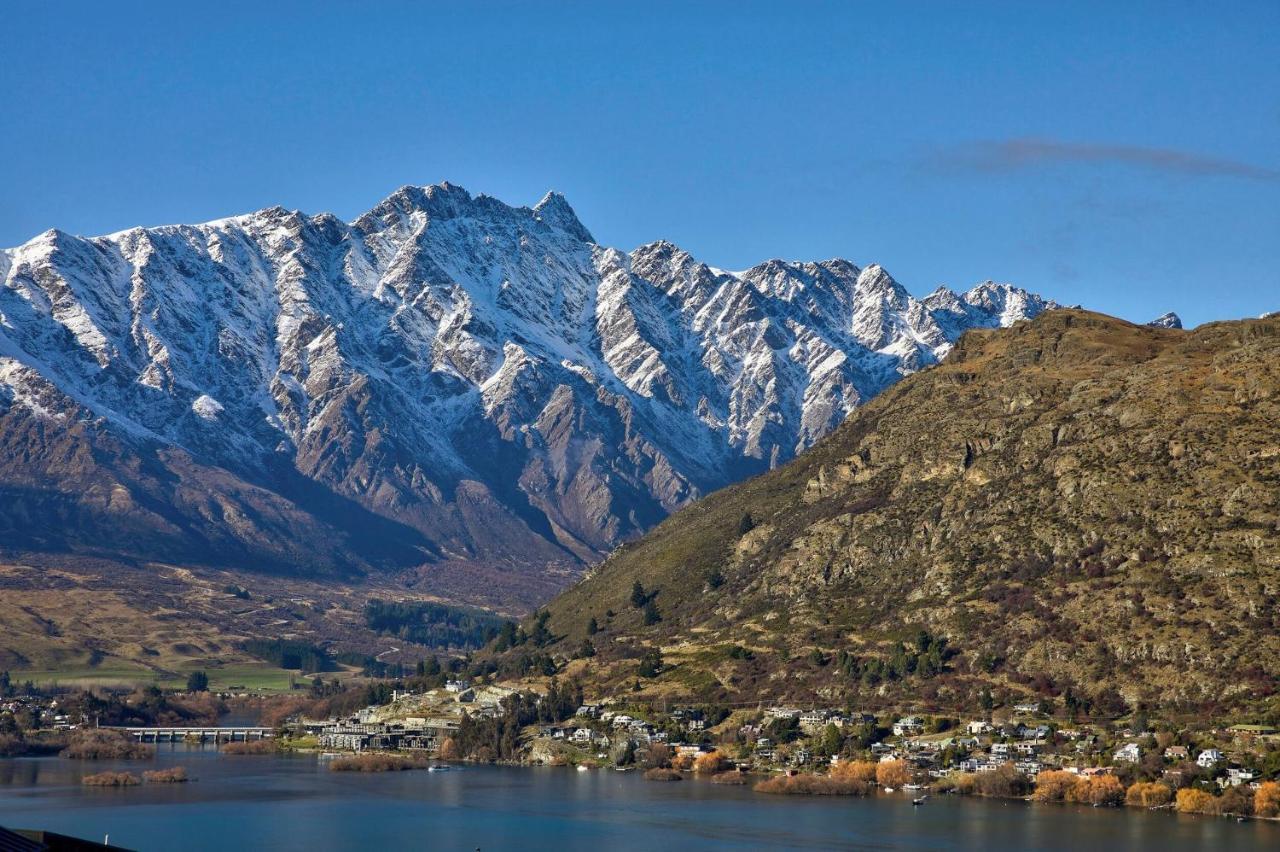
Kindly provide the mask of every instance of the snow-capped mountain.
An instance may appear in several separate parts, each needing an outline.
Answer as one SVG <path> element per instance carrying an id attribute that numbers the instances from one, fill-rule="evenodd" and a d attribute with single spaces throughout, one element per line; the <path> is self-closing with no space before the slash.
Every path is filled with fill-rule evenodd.
<path id="1" fill-rule="evenodd" d="M 547 565 L 572 570 L 704 493 L 790 459 L 898 378 L 939 361 L 967 328 L 1006 326 L 1057 305 L 1013 286 L 986 282 L 961 295 L 943 288 L 916 300 L 882 268 L 835 260 L 801 263 L 772 260 L 738 273 L 710 267 L 669 242 L 649 243 L 629 253 L 598 245 L 562 196 L 551 193 L 530 209 L 444 185 L 402 188 L 352 223 L 275 208 L 199 225 L 137 229 L 86 239 L 51 230 L 0 256 L 0 488 L 7 492 L 0 527 L 12 546 L 313 570 L 418 564 L 445 589 L 487 582 L 495 568 L 520 567 L 541 593 Z"/>
<path id="2" fill-rule="evenodd" d="M 1179 330 L 1184 328 L 1181 318 L 1174 312 L 1169 312 L 1147 323 L 1147 326 Z"/>

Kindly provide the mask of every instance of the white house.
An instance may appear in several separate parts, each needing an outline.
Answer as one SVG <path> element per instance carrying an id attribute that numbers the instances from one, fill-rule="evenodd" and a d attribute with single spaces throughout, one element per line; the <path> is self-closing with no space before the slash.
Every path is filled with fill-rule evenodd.
<path id="1" fill-rule="evenodd" d="M 912 716 L 907 716 L 895 721 L 892 727 L 893 734 L 896 736 L 907 736 L 923 733 L 924 727 L 922 720 L 918 717 Z"/>
<path id="2" fill-rule="evenodd" d="M 1196 760 L 1197 765 L 1203 768 L 1212 768 L 1224 760 L 1224 756 L 1222 752 L 1215 748 L 1212 748 L 1201 751 Z"/>
<path id="3" fill-rule="evenodd" d="M 1135 743 L 1129 743 L 1117 750 L 1113 755 L 1113 763 L 1138 763 L 1141 759 L 1141 754 L 1139 746 Z"/>

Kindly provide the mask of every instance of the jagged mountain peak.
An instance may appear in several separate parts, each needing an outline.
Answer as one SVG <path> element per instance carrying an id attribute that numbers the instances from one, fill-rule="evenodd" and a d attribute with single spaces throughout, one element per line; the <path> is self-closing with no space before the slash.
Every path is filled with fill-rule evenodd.
<path id="1" fill-rule="evenodd" d="M 563 194 L 555 191 L 550 191 L 534 206 L 533 210 L 541 220 L 556 228 L 560 229 L 577 237 L 584 242 L 595 243 L 594 238 L 579 219 L 576 213 Z"/>
<path id="2" fill-rule="evenodd" d="M 1147 323 L 1148 326 L 1172 329 L 1183 329 L 1183 324 L 1181 318 L 1174 312 L 1169 312 Z"/>
<path id="3" fill-rule="evenodd" d="M 0 256 L 0 436 L 24 435 L 48 418 L 85 419 L 120 448 L 84 458 L 150 458 L 137 470 L 166 470 L 151 454 L 165 447 L 292 502 L 305 486 L 413 531 L 428 559 L 451 565 L 525 565 L 534 577 L 549 561 L 580 565 L 709 490 L 785 461 L 826 434 L 852 411 L 905 374 L 939 361 L 967 328 L 1004 326 L 1054 305 L 1006 285 L 918 301 L 878 265 L 770 260 L 739 273 L 711 267 L 668 240 L 649 243 L 628 253 L 596 245 L 564 197 L 553 191 L 530 209 L 443 183 L 401 187 L 352 223 L 275 207 L 202 225 L 135 229 L 89 240 L 52 231 Z M 264 551 L 264 508 L 260 504 L 228 526 L 242 560 Z M 96 464 L 83 469 L 118 484 L 125 473 Z M 84 487 L 82 470 L 61 480 L 68 494 Z M 177 520 L 148 520 L 159 529 L 182 529 L 182 509 Z M 27 448 L 10 459 L 34 458 Z"/>

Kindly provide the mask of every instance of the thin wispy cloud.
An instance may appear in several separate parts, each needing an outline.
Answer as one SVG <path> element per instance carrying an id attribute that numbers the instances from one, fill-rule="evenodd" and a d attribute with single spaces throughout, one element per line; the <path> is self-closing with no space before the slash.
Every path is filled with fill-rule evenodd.
<path id="1" fill-rule="evenodd" d="M 1013 139 L 973 142 L 933 153 L 927 160 L 932 166 L 946 170 L 993 173 L 1029 170 L 1047 166 L 1077 164 L 1123 165 L 1171 174 L 1202 177 L 1229 177 L 1261 181 L 1280 181 L 1280 170 L 1243 162 L 1174 149 L 1117 144 L 1081 143 L 1042 138 L 1017 138 Z"/>

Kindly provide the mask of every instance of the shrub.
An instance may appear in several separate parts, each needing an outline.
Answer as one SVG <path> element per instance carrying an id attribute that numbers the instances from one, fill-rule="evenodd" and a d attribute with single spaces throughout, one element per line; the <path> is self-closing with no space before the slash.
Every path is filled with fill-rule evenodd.
<path id="1" fill-rule="evenodd" d="M 869 794 L 870 789 L 866 784 L 850 780 L 810 774 L 802 774 L 793 776 L 779 776 L 767 779 L 756 784 L 753 789 L 757 792 L 773 794 L 808 795 L 851 795 L 860 796 Z"/>
<path id="2" fill-rule="evenodd" d="M 151 757 L 154 751 L 147 746 L 134 740 L 124 731 L 94 728 L 74 731 L 69 738 L 68 746 L 61 752 L 61 756 L 73 759 L 91 760 L 108 759 L 138 759 Z"/>
<path id="3" fill-rule="evenodd" d="M 711 783 L 725 785 L 744 785 L 748 782 L 745 774 L 740 772 L 731 770 L 719 773 L 715 775 L 710 779 Z"/>
<path id="4" fill-rule="evenodd" d="M 278 751 L 278 745 L 273 739 L 263 739 L 255 741 L 227 742 L 221 746 L 222 753 L 229 755 L 256 755 L 273 754 Z"/>
<path id="5" fill-rule="evenodd" d="M 1176 810 L 1180 813 L 1204 814 L 1213 813 L 1215 804 L 1214 797 L 1205 791 L 1194 788 L 1183 788 L 1178 791 L 1176 797 Z"/>
<path id="6" fill-rule="evenodd" d="M 186 769 L 182 766 L 177 766 L 168 769 L 143 771 L 143 779 L 149 783 L 184 783 L 190 780 Z"/>
<path id="7" fill-rule="evenodd" d="M 1031 789 L 1031 783 L 1028 778 L 1016 770 L 1012 763 L 1005 763 L 993 772 L 976 773 L 971 776 L 961 776 L 972 778 L 971 786 L 967 790 L 962 787 L 958 792 L 990 797 L 1014 797 L 1026 795 Z"/>
<path id="8" fill-rule="evenodd" d="M 683 777 L 681 773 L 672 769 L 666 768 L 652 768 L 647 770 L 642 774 L 645 780 L 669 782 L 672 781 L 681 781 Z"/>
<path id="9" fill-rule="evenodd" d="M 126 772 L 117 772 L 107 771 L 91 775 L 85 776 L 81 779 L 81 784 L 89 786 L 120 787 L 135 786 L 141 783 L 138 777 Z"/>
<path id="10" fill-rule="evenodd" d="M 410 758 L 398 755 L 384 754 L 365 754 L 334 759 L 330 764 L 330 771 L 369 772 L 401 771 L 421 768 L 423 764 Z"/>

